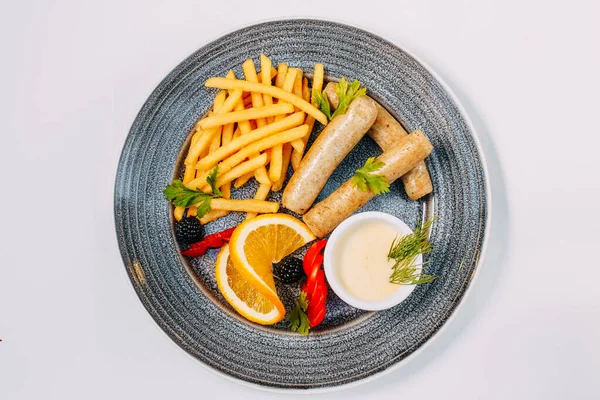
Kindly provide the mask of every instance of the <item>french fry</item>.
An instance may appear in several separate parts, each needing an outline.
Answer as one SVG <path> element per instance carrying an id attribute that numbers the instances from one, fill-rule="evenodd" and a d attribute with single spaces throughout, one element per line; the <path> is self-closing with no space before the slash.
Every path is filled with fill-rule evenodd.
<path id="1" fill-rule="evenodd" d="M 305 76 L 303 79 L 302 86 L 302 96 L 305 101 L 310 101 L 310 90 L 308 84 L 308 80 Z"/>
<path id="2" fill-rule="evenodd" d="M 280 144 L 288 143 L 298 138 L 305 136 L 308 131 L 308 125 L 302 125 L 264 138 L 249 145 L 222 161 L 219 165 L 219 170 L 221 173 L 225 173 L 253 154 L 266 150 Z"/>
<path id="3" fill-rule="evenodd" d="M 271 72 L 272 64 L 270 59 L 263 54 L 262 53 L 260 57 L 261 67 L 261 83 L 268 84 L 266 85 L 271 85 Z M 273 98 L 267 94 L 263 94 L 263 102 L 265 105 L 269 105 L 273 104 Z M 269 123 L 273 122 L 274 118 L 270 116 L 267 120 L 268 124 Z"/>
<path id="4" fill-rule="evenodd" d="M 278 70 L 272 66 L 271 65 L 270 72 L 270 77 L 266 77 L 270 84 L 270 81 L 277 76 L 278 72 Z M 258 82 L 261 83 L 263 82 L 262 76 L 262 72 L 263 70 L 261 66 L 261 71 L 257 71 L 258 78 Z"/>
<path id="5" fill-rule="evenodd" d="M 309 136 L 308 134 L 306 137 L 295 141 L 291 143 L 294 149 L 294 154 L 299 154 L 300 160 L 304 152 Z M 302 95 L 303 99 L 309 101 L 310 99 L 310 91 L 308 87 L 308 82 L 307 78 L 304 78 L 302 84 Z M 314 120 L 311 116 L 307 115 L 305 121 L 308 124 L 312 127 L 314 124 Z M 294 166 L 294 171 L 296 168 Z"/>
<path id="6" fill-rule="evenodd" d="M 278 66 L 278 73 L 276 77 L 275 84 L 276 87 L 282 88 L 286 77 L 287 75 L 288 68 L 287 64 L 281 62 Z"/>
<path id="7" fill-rule="evenodd" d="M 254 196 L 255 201 L 256 200 L 266 200 L 271 188 L 271 184 L 260 184 Z M 245 219 L 249 219 L 254 217 L 257 216 L 257 212 L 248 212 Z"/>
<path id="8" fill-rule="evenodd" d="M 242 94 L 243 94 L 242 90 L 234 89 L 229 90 L 229 96 L 219 109 L 213 113 L 217 115 L 224 114 L 231 112 L 234 108 L 237 103 L 242 99 Z M 202 119 L 196 123 L 195 129 L 198 130 L 202 129 L 201 124 L 204 119 Z M 217 96 L 219 96 L 221 92 L 218 93 Z M 235 81 L 235 74 L 233 79 Z M 225 79 L 230 79 L 228 78 L 222 78 Z M 208 114 L 210 117 L 211 113 Z M 216 97 L 215 100 L 216 103 Z"/>
<path id="9" fill-rule="evenodd" d="M 264 153 L 260 155 L 240 164 L 226 172 L 219 175 L 217 181 L 216 186 L 220 187 L 250 172 L 253 174 L 254 170 L 266 164 L 268 160 L 268 155 Z M 200 189 L 206 192 L 210 192 L 210 187 L 206 182 Z"/>
<path id="10" fill-rule="evenodd" d="M 265 166 L 262 166 L 252 173 L 245 174 L 237 179 L 234 185 L 237 188 L 241 187 L 244 184 L 253 177 L 254 175 L 259 182 L 263 182 L 268 178 L 268 174 Z M 239 135 L 235 136 L 236 137 L 243 134 L 249 133 L 253 128 L 250 121 L 242 121 L 237 124 L 241 129 Z M 252 97 L 250 94 L 247 99 L 249 103 L 246 104 L 244 99 L 244 104 L 240 104 L 240 102 L 235 106 L 234 110 L 239 111 L 244 110 L 246 105 L 253 105 L 252 104 Z M 254 67 L 253 63 L 247 67 L 245 67 L 249 70 L 248 73 L 251 74 Z M 266 69 L 271 71 L 273 77 L 278 73 L 274 68 Z M 271 82 L 271 77 L 267 79 L 269 86 Z M 251 155 L 251 157 L 257 156 L 260 154 L 256 153 Z"/>
<path id="11" fill-rule="evenodd" d="M 229 214 L 229 211 L 225 210 L 212 210 L 199 219 L 202 225 L 203 224 L 204 225 L 208 223 L 216 220 L 225 216 Z"/>
<path id="12" fill-rule="evenodd" d="M 321 92 L 323 88 L 324 76 L 324 68 L 323 64 L 315 64 L 313 76 L 311 102 L 312 100 L 312 96 L 313 98 L 316 94 Z"/>
<path id="13" fill-rule="evenodd" d="M 235 122 L 245 121 L 272 116 L 276 116 L 294 112 L 294 108 L 292 104 L 273 104 L 275 105 L 265 106 L 257 108 L 253 108 L 241 111 L 234 111 L 224 114 L 210 116 L 203 119 L 200 123 L 201 129 L 207 129 L 224 125 Z"/>
<path id="14" fill-rule="evenodd" d="M 279 208 L 279 203 L 270 201 L 258 200 L 253 199 L 247 200 L 231 200 L 219 198 L 211 199 L 211 209 L 216 210 L 221 210 L 245 212 L 268 213 L 276 213 Z"/>
<path id="15" fill-rule="evenodd" d="M 214 135 L 218 132 L 220 127 L 218 126 L 205 130 L 200 137 L 196 142 L 193 147 L 191 147 L 185 160 L 185 165 L 192 165 L 197 162 L 204 150 L 207 150 L 212 140 Z"/>
<path id="16" fill-rule="evenodd" d="M 264 94 L 268 94 L 273 97 L 280 99 L 292 104 L 313 117 L 324 125 L 327 125 L 328 121 L 326 116 L 314 106 L 301 98 L 280 88 L 260 83 L 256 83 L 239 80 L 230 80 L 225 78 L 215 77 L 207 80 L 205 84 L 206 87 L 225 89 L 236 89 L 244 91 L 253 92 Z"/>
<path id="17" fill-rule="evenodd" d="M 284 143 L 282 150 L 282 169 L 281 167 L 282 172 L 280 177 L 278 181 L 273 184 L 272 189 L 275 192 L 281 190 L 285 181 L 287 174 L 288 167 L 289 167 L 292 150 L 292 147 L 290 143 Z"/>
<path id="18" fill-rule="evenodd" d="M 271 149 L 271 161 L 269 171 L 269 177 L 272 182 L 277 182 L 282 174 L 283 154 L 283 144 L 278 144 Z"/>
<path id="19" fill-rule="evenodd" d="M 304 119 L 304 113 L 299 112 L 291 115 L 281 120 L 250 132 L 235 139 L 226 145 L 221 147 L 213 153 L 202 159 L 198 162 L 197 167 L 200 170 L 207 171 L 213 167 L 217 163 L 221 160 L 231 155 L 249 144 L 269 136 L 300 125 Z"/>
<path id="20" fill-rule="evenodd" d="M 213 137 L 209 146 L 208 154 L 209 154 L 217 150 L 220 146 L 221 145 L 222 127 L 219 127 L 218 131 L 216 133 Z"/>
<path id="21" fill-rule="evenodd" d="M 280 178 L 282 174 L 283 158 L 283 144 L 278 144 L 272 148 L 271 153 L 271 161 L 269 171 L 269 177 L 272 182 L 277 182 Z M 286 75 L 283 85 L 282 89 L 287 92 L 293 91 L 294 86 L 298 73 L 298 69 L 293 68 L 289 68 Z M 275 121 L 279 121 L 279 117 L 275 117 Z M 285 104 L 285 102 L 281 102 L 277 104 Z"/>
<path id="22" fill-rule="evenodd" d="M 235 188 L 239 188 L 248 182 L 254 175 L 254 171 L 251 171 L 243 175 L 236 179 L 234 186 Z"/>
<path id="23" fill-rule="evenodd" d="M 215 98 L 213 106 L 213 111 L 215 114 L 218 113 L 221 108 L 224 104 L 226 99 L 227 93 L 226 91 L 222 90 L 215 96 Z"/>
<path id="24" fill-rule="evenodd" d="M 269 184 L 270 186 L 271 182 L 269 176 L 264 166 L 261 168 L 259 168 L 255 170 L 253 176 L 254 174 L 255 179 L 261 184 Z"/>
<path id="25" fill-rule="evenodd" d="M 209 145 L 208 154 L 209 154 L 219 148 L 221 144 L 222 128 L 223 127 L 219 127 L 218 131 L 214 134 L 212 139 Z M 227 92 L 225 91 L 220 91 L 215 97 L 213 108 L 213 112 L 216 114 L 223 106 L 226 98 Z"/>
<path id="26" fill-rule="evenodd" d="M 306 101 L 312 101 L 316 94 L 320 93 L 323 89 L 324 75 L 324 68 L 322 64 L 316 64 L 314 69 L 312 87 L 312 92 L 310 98 L 306 99 L 306 93 L 303 92 L 303 96 Z M 291 158 L 292 167 L 295 171 L 299 166 L 301 161 L 308 141 L 314 125 L 314 117 L 310 115 L 307 115 L 305 122 L 310 127 L 309 132 L 306 137 L 302 139 L 304 146 L 301 152 L 300 149 L 294 151 Z"/>
<path id="27" fill-rule="evenodd" d="M 241 130 L 239 126 L 235 129 L 233 136 L 233 139 L 237 139 L 240 135 L 241 137 Z"/>
<path id="28" fill-rule="evenodd" d="M 247 133 L 251 131 L 251 127 L 249 121 L 238 121 L 237 128 L 234 132 L 234 138 L 243 134 Z M 242 100 L 238 100 L 238 101 L 234 106 L 234 111 L 241 111 L 245 110 L 245 108 Z M 235 73 L 230 70 L 227 76 L 227 79 L 235 80 Z M 248 98 L 250 99 L 250 95 Z"/>
<path id="29" fill-rule="evenodd" d="M 292 92 L 297 96 L 301 98 L 303 97 L 302 94 L 302 90 L 303 72 L 302 70 L 297 68 L 292 69 L 297 71 Z M 298 110 L 295 111 L 299 111 L 299 108 Z"/>
<path id="30" fill-rule="evenodd" d="M 191 182 L 195 177 L 197 170 L 194 164 L 197 163 L 197 158 L 195 163 L 189 164 L 184 163 L 185 167 L 183 179 L 183 183 Z M 195 144 L 199 139 L 203 132 L 204 131 L 195 131 L 192 137 L 190 145 L 190 149 L 188 149 L 188 155 L 191 148 L 193 148 Z M 183 207 L 176 207 L 176 213 L 182 215 Z"/>
<path id="31" fill-rule="evenodd" d="M 254 63 L 251 58 L 245 61 L 242 65 L 242 67 L 245 77 L 248 82 L 258 83 L 258 78 Z M 255 108 L 259 108 L 264 106 L 263 96 L 259 93 L 251 93 L 252 105 Z M 256 118 L 257 127 L 261 127 L 265 126 L 267 122 L 265 118 Z M 271 83 L 269 79 L 264 83 L 270 85 Z M 267 73 L 270 73 L 270 69 L 268 71 Z"/>
<path id="32" fill-rule="evenodd" d="M 186 183 L 194 179 L 196 171 L 196 169 L 194 165 L 194 163 L 186 164 L 184 162 L 185 166 L 184 174 L 183 178 L 183 182 Z M 201 131 L 195 131 L 194 135 L 192 137 L 190 145 L 190 149 L 188 149 L 188 154 L 190 153 L 189 152 L 194 146 L 203 132 Z M 196 157 L 195 162 L 197 163 L 198 159 Z"/>
<path id="33" fill-rule="evenodd" d="M 223 127 L 222 140 L 222 145 L 226 145 L 231 142 L 232 138 L 233 140 L 234 126 L 236 124 L 228 124 Z M 230 198 L 230 196 L 231 184 L 229 183 L 227 184 L 226 184 L 221 187 L 221 191 L 223 195 L 223 198 Z"/>
<path id="34" fill-rule="evenodd" d="M 174 212 L 174 216 L 177 221 L 180 221 L 183 217 L 185 210 L 183 207 L 177 206 L 179 207 L 175 207 Z"/>

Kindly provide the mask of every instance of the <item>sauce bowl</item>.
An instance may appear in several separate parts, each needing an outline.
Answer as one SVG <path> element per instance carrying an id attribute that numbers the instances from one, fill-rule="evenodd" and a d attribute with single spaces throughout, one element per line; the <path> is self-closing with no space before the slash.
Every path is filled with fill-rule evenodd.
<path id="1" fill-rule="evenodd" d="M 401 220 L 389 214 L 381 212 L 364 212 L 353 215 L 340 224 L 332 233 L 325 248 L 324 257 L 324 269 L 327 280 L 331 288 L 339 297 L 342 300 L 353 307 L 364 310 L 374 311 L 387 309 L 399 304 L 411 294 L 416 285 L 399 285 L 398 289 L 388 296 L 380 300 L 365 300 L 357 297 L 348 291 L 344 286 L 341 279 L 340 273 L 343 268 L 336 256 L 336 251 L 349 232 L 360 228 L 360 225 L 371 222 L 385 223 L 397 232 L 400 237 L 414 232 Z M 413 262 L 417 265 L 422 264 L 422 255 L 418 255 Z"/>

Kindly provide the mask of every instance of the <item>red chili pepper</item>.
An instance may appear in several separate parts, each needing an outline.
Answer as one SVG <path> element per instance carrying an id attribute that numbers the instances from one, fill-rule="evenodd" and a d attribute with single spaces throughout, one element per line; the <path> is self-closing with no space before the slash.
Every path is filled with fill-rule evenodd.
<path id="1" fill-rule="evenodd" d="M 222 247 L 225 243 L 229 241 L 236 227 L 212 234 L 206 236 L 202 241 L 194 243 L 190 245 L 189 249 L 182 252 L 182 255 L 189 257 L 198 257 L 203 255 L 211 248 L 218 248 Z"/>
<path id="2" fill-rule="evenodd" d="M 315 257 L 321 253 L 325 246 L 328 240 L 320 240 L 312 245 L 308 250 L 304 258 L 303 263 L 303 268 L 306 275 L 309 276 L 312 270 L 315 263 Z"/>
<path id="3" fill-rule="evenodd" d="M 307 276 L 306 280 L 302 285 L 300 289 L 306 292 L 308 301 L 307 314 L 311 328 L 321 323 L 325 317 L 326 311 L 325 301 L 326 301 L 328 290 L 323 270 L 321 268 L 324 256 L 322 252 L 328 240 L 322 240 L 315 243 L 310 247 L 305 256 L 303 262 L 303 268 Z"/>

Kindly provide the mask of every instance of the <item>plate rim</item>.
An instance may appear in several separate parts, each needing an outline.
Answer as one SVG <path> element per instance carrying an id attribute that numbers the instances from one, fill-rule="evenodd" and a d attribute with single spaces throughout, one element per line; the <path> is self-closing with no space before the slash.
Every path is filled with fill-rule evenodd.
<path id="1" fill-rule="evenodd" d="M 251 382 L 229 375 L 212 367 L 192 355 L 176 342 L 162 325 L 158 323 L 142 298 L 142 294 L 138 291 L 132 275 L 128 275 L 139 301 L 148 314 L 173 345 L 186 355 L 194 360 L 203 368 L 227 380 L 243 386 L 268 392 L 284 394 L 313 394 L 334 392 L 348 389 L 369 383 L 406 366 L 415 359 L 443 333 L 455 318 L 457 311 L 461 308 L 472 292 L 471 287 L 480 274 L 480 270 L 485 261 L 491 228 L 493 201 L 487 161 L 479 136 L 465 108 L 449 85 L 430 65 L 412 51 L 405 48 L 374 29 L 365 27 L 355 23 L 333 18 L 328 18 L 316 16 L 299 16 L 297 17 L 277 17 L 260 19 L 244 24 L 239 24 L 234 28 L 222 31 L 210 38 L 177 63 L 174 68 L 189 58 L 192 54 L 225 36 L 241 30 L 260 25 L 272 23 L 298 21 L 330 23 L 362 31 L 390 44 L 400 50 L 420 64 L 440 85 L 446 92 L 456 107 L 468 128 L 470 132 L 480 158 L 486 193 L 485 211 L 486 219 L 478 261 L 462 296 L 438 330 L 407 356 L 387 368 L 360 379 L 354 381 L 332 386 L 300 389 L 301 388 L 285 388 L 269 386 Z M 154 92 L 170 75 L 172 69 L 155 86 L 143 102 L 123 141 L 122 148 L 115 173 L 115 184 L 113 188 L 113 212 L 116 238 L 119 243 L 116 211 L 117 191 L 119 168 L 125 156 L 123 150 L 137 118 Z M 118 242 L 121 259 L 127 269 L 127 261 Z"/>

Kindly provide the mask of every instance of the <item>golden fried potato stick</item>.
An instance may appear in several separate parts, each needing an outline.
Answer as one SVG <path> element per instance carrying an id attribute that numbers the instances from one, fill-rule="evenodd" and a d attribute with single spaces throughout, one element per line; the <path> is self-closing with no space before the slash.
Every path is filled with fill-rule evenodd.
<path id="1" fill-rule="evenodd" d="M 290 104 L 275 104 L 273 105 L 256 108 L 252 108 L 241 111 L 233 111 L 225 114 L 215 115 L 206 118 L 201 121 L 200 124 L 201 129 L 207 129 L 224 125 L 235 122 L 245 121 L 262 118 L 270 116 L 277 116 L 294 112 L 294 107 Z"/>
<path id="2" fill-rule="evenodd" d="M 279 63 L 281 64 L 278 64 L 278 73 L 276 77 L 275 84 L 276 87 L 282 88 L 286 77 L 287 75 L 288 68 L 287 64 L 283 63 Z"/>
<path id="3" fill-rule="evenodd" d="M 224 174 L 228 172 L 233 168 L 254 154 L 257 154 L 278 144 L 288 143 L 298 138 L 305 136 L 308 129 L 308 125 L 301 125 L 301 126 L 293 128 L 265 138 L 255 142 L 245 147 L 231 156 L 223 160 L 219 165 L 219 174 Z M 209 171 L 185 185 L 192 190 L 205 187 L 206 183 L 206 179 L 210 173 Z"/>
<path id="4" fill-rule="evenodd" d="M 287 176 L 287 171 L 289 167 L 292 150 L 292 145 L 289 143 L 284 143 L 282 150 L 282 172 L 280 177 L 278 181 L 273 184 L 272 189 L 275 193 L 276 192 L 282 189 L 284 183 Z M 301 126 L 306 126 L 305 124 Z"/>
<path id="5" fill-rule="evenodd" d="M 278 144 L 272 148 L 271 153 L 271 162 L 269 172 L 269 177 L 272 182 L 277 182 L 280 178 L 282 174 L 283 160 L 283 144 Z M 293 91 L 294 86 L 298 73 L 298 69 L 293 68 L 289 68 L 286 75 L 285 80 L 283 84 L 282 90 L 289 92 Z M 281 118 L 276 116 L 275 121 L 277 121 Z M 284 100 L 277 104 L 285 104 Z"/>
<path id="6" fill-rule="evenodd" d="M 177 206 L 179 207 L 175 207 L 174 212 L 174 216 L 177 221 L 180 221 L 183 217 L 185 210 L 183 207 Z"/>
<path id="7" fill-rule="evenodd" d="M 223 210 L 245 212 L 268 213 L 276 213 L 279 208 L 279 203 L 275 202 L 251 199 L 249 200 L 230 200 L 218 198 L 214 199 L 211 199 L 211 209 L 216 210 Z"/>
<path id="8" fill-rule="evenodd" d="M 302 93 L 302 92 L 303 70 L 296 68 L 290 68 L 297 72 L 296 77 L 293 88 L 292 93 L 301 98 L 303 98 Z M 299 111 L 299 109 L 295 109 L 295 111 Z"/>
<path id="9" fill-rule="evenodd" d="M 253 60 L 249 58 L 242 64 L 242 68 L 245 77 L 248 82 L 258 83 L 258 78 L 257 74 Z M 255 108 L 259 108 L 264 106 L 263 96 L 259 93 L 251 93 L 252 105 Z M 256 118 L 257 127 L 263 127 L 267 122 L 265 118 Z M 270 86 L 270 80 L 264 83 Z M 270 72 L 270 68 L 268 71 Z"/>
<path id="10" fill-rule="evenodd" d="M 315 120 L 313 116 L 307 115 L 305 123 L 309 125 L 310 129 L 309 133 L 306 137 L 302 139 L 303 146 L 296 146 L 294 151 L 291 157 L 292 169 L 297 170 L 303 157 L 304 152 L 306 149 L 306 145 L 310 137 L 310 133 L 313 129 Z M 324 73 L 324 68 L 322 64 L 316 64 L 314 69 L 312 87 L 312 92 L 310 96 L 305 96 L 308 94 L 303 91 L 303 96 L 306 101 L 312 101 L 316 94 L 320 93 L 323 89 Z M 293 144 L 299 145 L 295 141 Z"/>
<path id="11" fill-rule="evenodd" d="M 205 84 L 206 87 L 225 89 L 236 89 L 244 91 L 253 92 L 264 94 L 268 94 L 273 97 L 283 100 L 291 104 L 312 116 L 324 125 L 327 125 L 328 121 L 326 116 L 314 106 L 300 97 L 276 87 L 260 83 L 256 83 L 239 80 L 229 80 L 225 78 L 215 77 L 207 80 Z"/>
<path id="12" fill-rule="evenodd" d="M 291 143 L 294 149 L 294 153 L 299 153 L 301 157 L 303 155 L 307 141 L 308 141 L 309 135 L 305 136 L 307 137 L 295 141 Z M 302 97 L 309 102 L 310 98 L 310 90 L 308 87 L 308 79 L 304 77 L 302 85 Z M 304 123 L 311 125 L 311 132 L 314 125 L 314 120 L 311 116 L 307 115 Z"/>
<path id="13" fill-rule="evenodd" d="M 219 127 L 218 131 L 214 134 L 208 148 L 208 154 L 213 152 L 221 146 L 222 127 Z M 226 91 L 222 90 L 216 95 L 213 108 L 213 112 L 216 114 L 223 106 L 227 95 Z"/>
<path id="14" fill-rule="evenodd" d="M 296 139 L 305 135 L 308 130 L 308 125 L 302 125 L 264 138 L 258 141 L 252 143 L 242 149 L 229 157 L 223 160 L 219 165 L 220 170 L 234 167 L 253 154 L 261 152 L 280 144 L 288 143 Z"/>
<path id="15" fill-rule="evenodd" d="M 241 163 L 223 174 L 219 174 L 217 181 L 216 186 L 219 187 L 231 182 L 237 178 L 242 176 L 250 172 L 254 172 L 258 167 L 263 166 L 267 163 L 268 159 L 268 155 L 263 153 L 258 156 L 251 159 L 245 162 Z M 203 185 L 202 190 L 210 191 L 210 185 Z"/>
<path id="16" fill-rule="evenodd" d="M 304 112 L 297 112 L 281 120 L 250 132 L 235 139 L 226 145 L 221 147 L 215 152 L 209 155 L 198 162 L 197 168 L 204 171 L 208 171 L 221 160 L 233 154 L 244 147 L 256 141 L 291 128 L 301 125 L 304 119 Z"/>
<path id="17" fill-rule="evenodd" d="M 202 225 L 203 224 L 204 225 L 208 223 L 216 220 L 225 216 L 229 214 L 229 210 L 212 210 L 199 219 Z"/>
<path id="18" fill-rule="evenodd" d="M 254 197 L 255 200 L 266 200 L 267 197 L 270 191 L 271 185 L 269 184 L 261 184 L 257 189 L 257 190 Z M 256 212 L 248 212 L 245 219 L 249 219 L 254 217 L 258 215 Z"/>
<path id="19" fill-rule="evenodd" d="M 235 189 L 236 188 L 239 188 L 244 185 L 253 177 L 255 176 L 254 171 L 251 171 L 237 178 L 234 184 Z"/>
<path id="20" fill-rule="evenodd" d="M 278 70 L 272 66 L 270 68 L 270 77 L 267 77 L 267 80 L 270 81 L 277 76 L 278 72 Z M 262 74 L 262 68 L 261 66 L 261 71 L 257 71 L 258 78 L 258 82 L 261 83 L 263 83 Z"/>
<path id="21" fill-rule="evenodd" d="M 272 63 L 270 59 L 263 54 L 262 53 L 260 57 L 261 67 L 261 82 L 267 85 L 271 85 L 271 75 Z M 263 99 L 264 105 L 273 105 L 273 99 L 269 94 L 264 94 Z M 272 116 L 266 119 L 268 123 L 272 123 L 274 119 Z"/>

